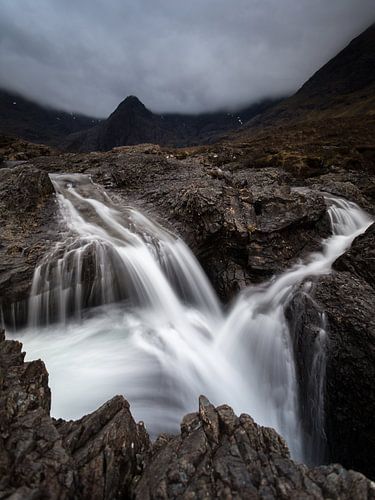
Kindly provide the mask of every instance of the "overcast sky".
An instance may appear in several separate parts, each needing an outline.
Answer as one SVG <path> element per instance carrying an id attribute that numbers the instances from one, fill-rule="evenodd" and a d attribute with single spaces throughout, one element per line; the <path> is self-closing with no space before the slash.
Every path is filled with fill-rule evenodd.
<path id="1" fill-rule="evenodd" d="M 76 111 L 99 117 L 107 116 L 128 94 L 136 95 L 153 111 L 196 112 L 240 107 L 265 97 L 283 95 L 294 91 L 323 64 L 333 56 L 355 36 L 375 20 L 375 0 L 0 0 L 0 87 L 19 92 L 40 102 L 70 111 Z"/>

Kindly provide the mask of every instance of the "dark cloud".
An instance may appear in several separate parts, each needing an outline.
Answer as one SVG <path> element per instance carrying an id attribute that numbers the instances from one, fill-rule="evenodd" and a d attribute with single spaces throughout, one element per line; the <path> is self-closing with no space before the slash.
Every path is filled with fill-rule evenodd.
<path id="1" fill-rule="evenodd" d="M 0 0 L 0 86 L 16 91 L 46 104 L 98 116 L 107 116 L 126 95 L 135 94 L 152 110 L 190 112 L 239 107 L 264 97 L 280 95 L 293 92 L 315 71 L 356 35 L 375 20 L 375 0 L 188 0 L 58 0 Z"/>

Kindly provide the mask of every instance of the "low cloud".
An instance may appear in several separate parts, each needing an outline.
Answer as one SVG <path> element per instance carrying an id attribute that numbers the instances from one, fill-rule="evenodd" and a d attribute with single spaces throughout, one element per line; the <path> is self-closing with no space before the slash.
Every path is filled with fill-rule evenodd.
<path id="1" fill-rule="evenodd" d="M 185 3 L 173 0 L 0 0 L 0 87 L 20 93 L 47 105 L 100 117 L 106 116 L 129 94 L 137 95 L 150 109 L 160 112 L 181 112 L 190 113 L 221 109 L 235 109 L 265 97 L 291 94 L 308 78 L 347 43 L 375 20 L 375 0 L 191 0 Z"/>

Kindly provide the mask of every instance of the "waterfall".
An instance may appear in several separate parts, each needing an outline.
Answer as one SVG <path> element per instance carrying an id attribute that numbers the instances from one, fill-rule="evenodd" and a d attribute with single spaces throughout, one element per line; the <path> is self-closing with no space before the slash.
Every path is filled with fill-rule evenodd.
<path id="1" fill-rule="evenodd" d="M 123 394 L 130 402 L 135 418 L 144 420 L 153 437 L 160 431 L 175 432 L 183 414 L 195 410 L 198 394 L 205 394 L 216 404 L 229 403 L 236 411 L 249 413 L 260 424 L 274 427 L 286 440 L 295 459 L 304 461 L 309 454 L 303 428 L 292 336 L 285 312 L 297 288 L 306 278 L 328 273 L 333 263 L 370 224 L 371 220 L 357 205 L 334 197 L 327 197 L 328 211 L 332 227 L 332 236 L 322 242 L 322 251 L 265 284 L 248 288 L 241 293 L 225 315 L 216 295 L 195 258 L 185 244 L 173 234 L 131 207 L 118 207 L 99 186 L 92 183 L 87 175 L 51 175 L 66 228 L 63 240 L 54 247 L 35 270 L 30 299 L 28 327 L 15 335 L 24 343 L 28 358 L 42 357 L 49 371 L 52 394 L 52 414 L 57 417 L 78 418 L 117 393 Z M 312 374 L 317 381 L 311 389 L 318 436 L 323 434 L 324 410 L 323 406 L 325 323 L 322 317 L 320 334 L 316 343 Z"/>

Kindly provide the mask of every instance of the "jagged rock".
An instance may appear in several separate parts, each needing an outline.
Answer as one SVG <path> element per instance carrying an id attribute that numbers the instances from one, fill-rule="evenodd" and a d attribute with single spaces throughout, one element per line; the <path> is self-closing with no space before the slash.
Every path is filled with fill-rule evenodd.
<path id="1" fill-rule="evenodd" d="M 132 482 L 142 469 L 144 455 L 148 450 L 150 442 L 143 425 L 135 423 L 130 413 L 128 404 L 122 396 L 115 397 L 96 411 L 75 422 L 56 421 L 49 416 L 51 396 L 48 384 L 48 374 L 42 361 L 24 362 L 24 353 L 21 352 L 22 346 L 19 342 L 4 340 L 4 333 L 0 332 L 0 498 L 10 497 L 19 499 L 30 498 L 66 499 L 70 498 L 89 499 L 105 499 L 122 498 L 129 495 Z"/>
<path id="2" fill-rule="evenodd" d="M 191 499 L 195 498 L 250 499 L 312 499 L 327 498 L 334 499 L 375 498 L 375 485 L 366 479 L 362 474 L 351 471 L 347 471 L 338 465 L 310 469 L 291 460 L 285 442 L 274 430 L 258 426 L 248 415 L 236 416 L 231 408 L 225 405 L 214 408 L 205 397 L 200 397 L 199 413 L 186 416 L 181 425 L 181 435 L 170 438 L 163 437 L 156 443 L 148 464 L 135 489 L 135 498 L 144 500 L 178 498 Z"/>
<path id="3" fill-rule="evenodd" d="M 185 416 L 182 422 L 180 436 L 160 436 L 152 447 L 144 425 L 135 423 L 130 413 L 128 404 L 122 396 L 116 396 L 96 411 L 74 422 L 57 421 L 49 416 L 51 398 L 46 368 L 41 361 L 25 362 L 20 342 L 5 340 L 3 331 L 0 336 L 0 497 L 62 499 L 106 499 L 135 497 L 144 500 L 148 498 L 327 498 L 335 499 L 375 498 L 375 486 L 360 473 L 348 471 L 337 465 L 310 469 L 291 461 L 286 443 L 274 430 L 258 426 L 248 415 L 236 416 L 231 408 L 225 405 L 215 408 L 203 395 L 199 402 L 199 412 Z"/>

